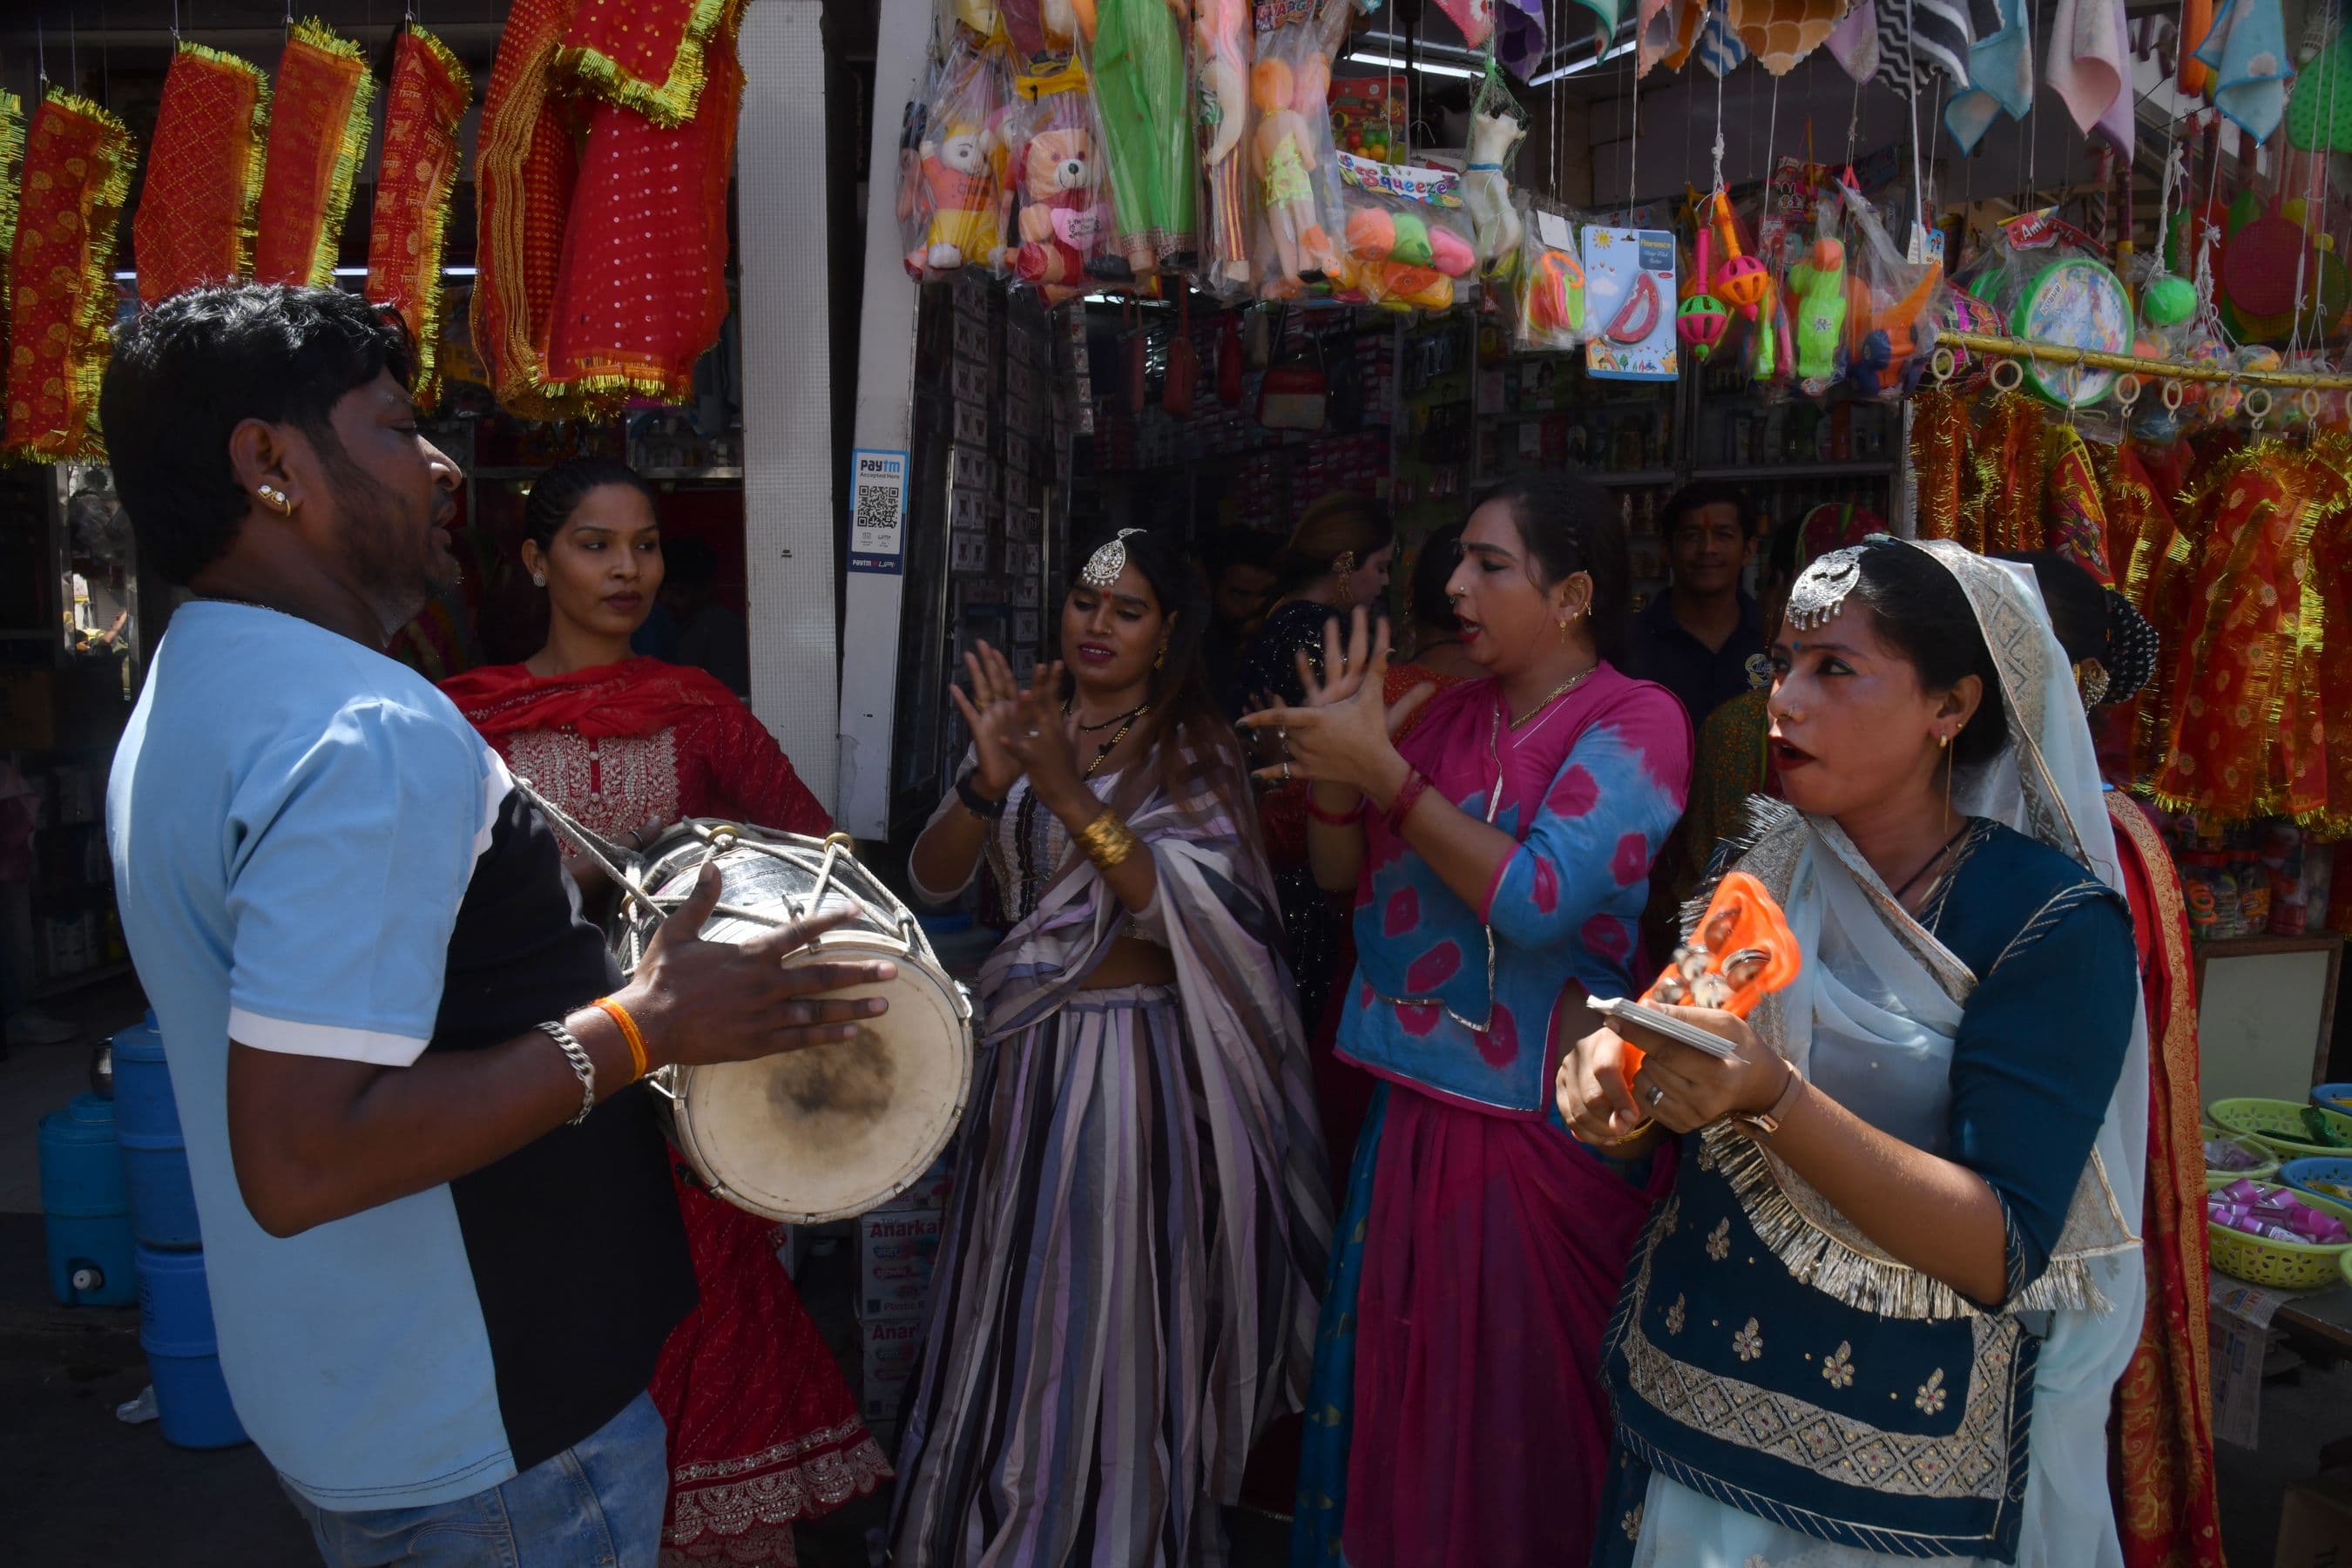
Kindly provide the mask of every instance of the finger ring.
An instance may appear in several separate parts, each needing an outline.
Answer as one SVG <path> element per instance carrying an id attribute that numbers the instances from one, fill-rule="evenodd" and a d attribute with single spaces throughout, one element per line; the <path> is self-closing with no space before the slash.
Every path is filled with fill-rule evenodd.
<path id="1" fill-rule="evenodd" d="M 1290 783 L 1292 776 L 1292 766 L 1289 761 L 1286 760 L 1282 764 L 1281 778 L 1284 783 Z"/>
<path id="2" fill-rule="evenodd" d="M 1665 1091 L 1663 1087 L 1653 1084 L 1647 1090 L 1649 1101 L 1654 1108 L 1661 1104 L 1665 1095 Z"/>
<path id="3" fill-rule="evenodd" d="M 1042 732 L 1039 729 L 1031 729 L 1025 731 L 1025 738 L 1033 740 L 1041 738 Z"/>

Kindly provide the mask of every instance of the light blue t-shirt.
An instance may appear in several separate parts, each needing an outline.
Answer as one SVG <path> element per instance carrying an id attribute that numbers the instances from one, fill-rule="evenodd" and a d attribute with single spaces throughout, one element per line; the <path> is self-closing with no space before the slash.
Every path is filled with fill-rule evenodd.
<path id="1" fill-rule="evenodd" d="M 263 1232 L 246 1205 L 231 1160 L 226 1118 L 227 1044 L 397 1067 L 414 1062 L 433 1038 L 454 922 L 512 782 L 451 702 L 410 669 L 320 626 L 258 608 L 198 601 L 177 611 L 118 751 L 109 789 L 108 830 L 125 931 L 139 974 L 159 1017 L 194 1184 L 221 1362 L 241 1422 L 276 1468 L 321 1507 L 348 1510 L 426 1505 L 470 1496 L 518 1470 L 501 1412 L 492 1348 L 457 1204 L 446 1184 L 282 1239 Z"/>

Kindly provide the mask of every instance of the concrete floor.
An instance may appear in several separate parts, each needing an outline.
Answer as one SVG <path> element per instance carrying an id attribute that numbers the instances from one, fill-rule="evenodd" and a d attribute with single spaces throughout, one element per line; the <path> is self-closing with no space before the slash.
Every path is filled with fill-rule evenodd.
<path id="1" fill-rule="evenodd" d="M 35 1139 L 37 1118 L 87 1087 L 89 1044 L 16 1049 L 0 1063 L 0 1563 L 57 1568 L 301 1568 L 315 1562 L 307 1535 L 255 1448 L 195 1454 L 164 1445 L 154 1425 L 125 1426 L 112 1413 L 146 1383 L 134 1310 L 58 1309 L 46 1294 Z M 2237 1568 L 2268 1568 L 2284 1486 L 2311 1473 L 2322 1445 L 2352 1436 L 2352 1363 L 2312 1367 L 2290 1353 L 2274 1355 L 2264 1400 L 2260 1454 L 2224 1446 L 2217 1456 L 2226 1552 Z M 809 1260 L 802 1271 L 803 1296 L 854 1385 L 857 1380 L 852 1247 L 846 1244 Z M 800 1531 L 805 1568 L 866 1568 L 881 1561 L 877 1544 L 887 1512 L 886 1489 Z M 141 1004 L 128 984 L 96 990 L 49 1006 L 97 1036 L 135 1020 Z M 1284 1561 L 1286 1529 L 1277 1521 L 1245 1514 L 1234 1519 L 1235 1568 L 1273 1568 Z"/>

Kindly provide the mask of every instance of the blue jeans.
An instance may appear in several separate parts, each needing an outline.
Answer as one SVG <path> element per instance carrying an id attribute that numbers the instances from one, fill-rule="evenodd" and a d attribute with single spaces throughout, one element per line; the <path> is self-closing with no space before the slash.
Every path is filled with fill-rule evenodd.
<path id="1" fill-rule="evenodd" d="M 325 1510 L 288 1486 L 287 1491 L 310 1527 L 327 1568 L 376 1568 L 387 1564 L 425 1564 L 431 1568 L 656 1568 L 668 1489 L 666 1426 L 649 1394 L 643 1394 L 590 1437 L 499 1486 L 439 1505 L 353 1512 Z"/>

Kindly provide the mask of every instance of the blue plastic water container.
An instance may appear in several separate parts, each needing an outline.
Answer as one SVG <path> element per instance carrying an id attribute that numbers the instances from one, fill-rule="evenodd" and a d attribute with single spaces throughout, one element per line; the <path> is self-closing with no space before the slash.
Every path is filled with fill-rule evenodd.
<path id="1" fill-rule="evenodd" d="M 156 1397 L 161 1432 L 167 1442 L 186 1448 L 220 1448 L 248 1441 L 235 1411 L 220 1369 L 203 1253 L 152 1248 L 142 1244 L 137 1248 L 138 1296 L 141 1311 L 140 1341 Z"/>
<path id="2" fill-rule="evenodd" d="M 133 1237 L 121 1152 L 118 1148 L 112 1106 L 96 1095 L 83 1094 L 39 1120 L 37 1147 L 49 1286 L 54 1299 L 63 1305 L 127 1306 L 135 1299 L 137 1288 L 133 1266 Z"/>
<path id="3" fill-rule="evenodd" d="M 112 1040 L 114 1113 L 135 1237 L 142 1245 L 161 1249 L 193 1249 L 202 1245 L 191 1178 L 163 1044 L 152 1012 L 144 1023 L 117 1034 Z"/>

